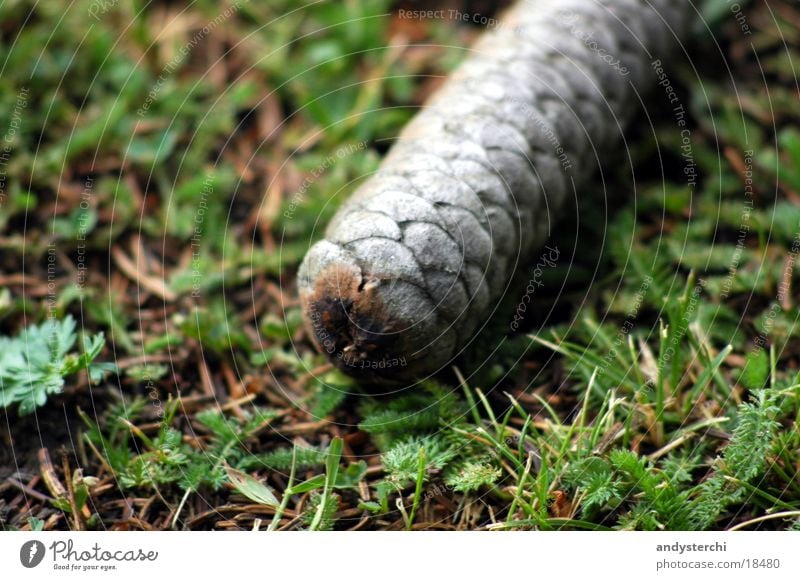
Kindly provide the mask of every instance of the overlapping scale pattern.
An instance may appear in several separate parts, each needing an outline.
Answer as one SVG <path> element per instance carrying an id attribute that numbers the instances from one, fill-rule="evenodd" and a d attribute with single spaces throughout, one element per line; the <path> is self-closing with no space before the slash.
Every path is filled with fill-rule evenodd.
<path id="1" fill-rule="evenodd" d="M 298 282 L 308 327 L 317 343 L 343 369 L 374 382 L 410 381 L 433 373 L 452 360 L 487 319 L 518 268 L 545 242 L 567 197 L 580 194 L 580 185 L 595 173 L 601 153 L 621 141 L 621 130 L 638 107 L 638 93 L 656 84 L 650 61 L 666 58 L 681 47 L 678 41 L 696 13 L 690 3 L 678 0 L 523 0 L 513 7 L 497 27 L 483 35 L 464 62 L 403 131 L 378 170 L 341 207 L 327 229 L 325 239 L 311 247 L 299 271 Z"/>

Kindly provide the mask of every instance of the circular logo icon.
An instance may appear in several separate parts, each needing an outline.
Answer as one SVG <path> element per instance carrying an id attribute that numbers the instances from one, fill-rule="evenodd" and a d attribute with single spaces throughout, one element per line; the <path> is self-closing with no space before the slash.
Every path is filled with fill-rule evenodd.
<path id="1" fill-rule="evenodd" d="M 20 550 L 20 560 L 23 566 L 27 568 L 33 568 L 39 565 L 42 561 L 45 555 L 45 547 L 43 543 L 37 540 L 30 540 L 23 544 Z"/>

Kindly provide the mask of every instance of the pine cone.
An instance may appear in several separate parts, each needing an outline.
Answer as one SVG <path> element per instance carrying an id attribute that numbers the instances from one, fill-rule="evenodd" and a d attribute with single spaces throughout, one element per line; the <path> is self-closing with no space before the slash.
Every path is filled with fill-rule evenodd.
<path id="1" fill-rule="evenodd" d="M 430 375 L 449 363 L 482 327 L 507 289 L 516 268 L 530 258 L 550 234 L 561 207 L 596 170 L 598 153 L 619 142 L 621 128 L 637 105 L 637 92 L 657 84 L 651 62 L 669 56 L 679 45 L 675 36 L 685 31 L 694 11 L 689 2 L 670 0 L 545 0 L 517 3 L 495 29 L 482 35 L 469 57 L 403 131 L 379 169 L 341 207 L 327 229 L 326 236 L 308 251 L 297 277 L 307 326 L 318 346 L 344 371 L 371 382 L 406 382 Z"/>

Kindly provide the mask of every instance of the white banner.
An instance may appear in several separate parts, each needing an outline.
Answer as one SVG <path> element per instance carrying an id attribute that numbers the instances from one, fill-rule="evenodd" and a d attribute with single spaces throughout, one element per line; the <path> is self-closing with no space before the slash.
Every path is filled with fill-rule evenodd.
<path id="1" fill-rule="evenodd" d="M 328 580 L 405 576 L 425 578 L 496 578 L 514 574 L 513 578 L 594 578 L 599 572 L 617 579 L 670 578 L 779 579 L 800 578 L 800 532 L 656 533 L 635 532 L 605 533 L 573 532 L 333 532 L 322 533 L 202 532 L 94 532 L 72 533 L 49 532 L 0 534 L 0 579 L 84 577 L 125 579 L 162 578 L 188 578 L 187 573 L 204 578 L 288 578 L 324 578 Z"/>

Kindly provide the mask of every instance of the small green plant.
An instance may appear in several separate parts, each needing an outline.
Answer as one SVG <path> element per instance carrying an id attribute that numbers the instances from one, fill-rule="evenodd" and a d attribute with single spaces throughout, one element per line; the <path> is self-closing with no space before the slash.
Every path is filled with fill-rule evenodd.
<path id="1" fill-rule="evenodd" d="M 186 493 L 197 491 L 202 485 L 218 491 L 228 480 L 226 467 L 238 468 L 247 455 L 245 448 L 246 441 L 276 415 L 271 409 L 260 409 L 247 413 L 243 419 L 227 418 L 218 409 L 210 408 L 196 414 L 197 426 L 208 435 L 197 441 L 203 445 L 193 445 L 186 442 L 181 431 L 172 426 L 176 419 L 178 404 L 174 401 L 167 402 L 166 411 L 157 434 L 151 437 L 134 425 L 145 407 L 145 399 L 136 399 L 130 404 L 113 406 L 103 421 L 104 430 L 84 413 L 80 413 L 88 428 L 86 440 L 92 448 L 103 455 L 105 461 L 118 477 L 121 488 L 147 488 L 156 489 L 160 486 L 175 484 Z"/>
<path id="2" fill-rule="evenodd" d="M 0 337 L 0 407 L 9 407 L 17 403 L 19 415 L 29 414 L 46 403 L 48 396 L 63 392 L 65 378 L 85 369 L 89 371 L 90 381 L 99 381 L 105 373 L 114 370 L 115 366 L 109 363 L 93 363 L 105 345 L 104 335 L 100 333 L 83 337 L 83 353 L 77 353 L 73 351 L 77 337 L 75 320 L 69 315 L 62 320 L 50 319 L 39 325 L 29 326 L 14 338 Z"/>

